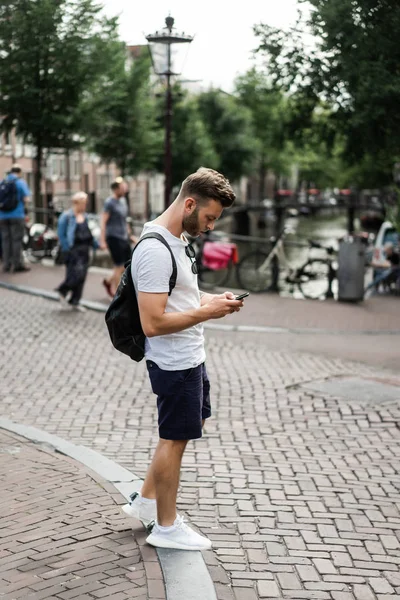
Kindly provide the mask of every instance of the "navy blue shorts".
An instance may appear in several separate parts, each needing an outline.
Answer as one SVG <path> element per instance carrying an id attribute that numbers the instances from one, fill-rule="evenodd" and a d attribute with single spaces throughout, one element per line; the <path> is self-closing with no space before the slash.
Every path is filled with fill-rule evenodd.
<path id="1" fill-rule="evenodd" d="M 132 251 L 128 240 L 125 240 L 113 237 L 107 237 L 106 242 L 113 262 L 115 266 L 122 266 L 131 259 Z"/>
<path id="2" fill-rule="evenodd" d="M 147 361 L 147 366 L 153 391 L 157 396 L 159 435 L 161 439 L 178 440 L 190 440 L 202 437 L 202 420 L 211 417 L 210 390 L 210 384 L 204 364 L 184 370 L 172 371 L 167 371 L 159 368 L 157 364 L 152 361 Z"/>

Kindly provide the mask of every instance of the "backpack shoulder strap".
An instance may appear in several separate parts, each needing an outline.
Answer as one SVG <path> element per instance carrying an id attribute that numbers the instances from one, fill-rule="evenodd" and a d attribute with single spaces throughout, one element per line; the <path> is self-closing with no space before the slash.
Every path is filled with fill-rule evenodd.
<path id="1" fill-rule="evenodd" d="M 175 258 L 170 246 L 163 236 L 159 233 L 153 232 L 154 233 L 149 233 L 142 236 L 134 248 L 133 253 L 137 247 L 143 240 L 153 238 L 159 240 L 169 250 L 171 257 L 173 270 L 169 282 L 169 294 L 170 296 L 176 284 L 177 276 L 177 267 Z"/>

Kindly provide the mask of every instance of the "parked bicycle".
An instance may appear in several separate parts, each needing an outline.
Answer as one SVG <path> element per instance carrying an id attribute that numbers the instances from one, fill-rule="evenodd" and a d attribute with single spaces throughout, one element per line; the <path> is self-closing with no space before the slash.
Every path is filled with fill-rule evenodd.
<path id="1" fill-rule="evenodd" d="M 33 223 L 30 221 L 25 222 L 25 230 L 23 240 L 23 250 L 26 260 L 32 263 L 38 262 L 44 258 L 55 258 L 58 250 L 58 237 L 56 231 L 49 226 L 41 223 Z"/>
<path id="2" fill-rule="evenodd" d="M 333 296 L 332 283 L 338 273 L 334 264 L 335 252 L 334 247 L 326 246 L 312 240 L 308 240 L 309 252 L 305 263 L 298 267 L 291 265 L 285 253 L 283 241 L 288 230 L 284 228 L 279 236 L 272 240 L 272 248 L 268 253 L 261 250 L 251 252 L 242 259 L 237 266 L 237 277 L 240 287 L 253 293 L 275 291 L 279 280 L 283 276 L 285 281 L 289 286 L 292 294 L 296 285 L 304 297 L 310 299 L 319 299 Z M 326 258 L 311 257 L 311 250 L 324 250 Z"/>
<path id="3" fill-rule="evenodd" d="M 203 234 L 197 238 L 189 239 L 195 250 L 198 271 L 199 285 L 201 289 L 210 290 L 219 287 L 223 287 L 230 280 L 234 267 L 238 262 L 238 252 L 236 244 L 228 242 L 222 241 L 217 232 Z"/>

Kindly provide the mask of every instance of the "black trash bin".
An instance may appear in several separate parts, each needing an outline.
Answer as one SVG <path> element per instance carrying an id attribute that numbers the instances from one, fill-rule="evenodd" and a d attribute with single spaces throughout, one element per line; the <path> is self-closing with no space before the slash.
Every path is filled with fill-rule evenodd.
<path id="1" fill-rule="evenodd" d="M 338 259 L 338 301 L 361 302 L 364 297 L 365 256 L 365 246 L 359 237 L 351 236 L 347 236 L 340 241 Z"/>

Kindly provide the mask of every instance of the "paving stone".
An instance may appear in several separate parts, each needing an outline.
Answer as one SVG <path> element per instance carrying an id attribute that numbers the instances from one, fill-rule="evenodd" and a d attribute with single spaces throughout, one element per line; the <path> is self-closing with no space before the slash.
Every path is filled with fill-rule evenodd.
<path id="1" fill-rule="evenodd" d="M 250 588 L 237 588 L 234 590 L 235 594 L 236 600 L 257 600 L 258 596 L 255 590 Z"/>
<path id="2" fill-rule="evenodd" d="M 321 575 L 326 574 L 333 574 L 337 573 L 337 570 L 333 564 L 332 561 L 324 559 L 313 559 L 316 568 Z"/>
<path id="3" fill-rule="evenodd" d="M 301 581 L 320 581 L 320 577 L 317 571 L 314 567 L 310 566 L 302 565 L 297 565 L 297 569 Z"/>
<path id="4" fill-rule="evenodd" d="M 302 586 L 299 580 L 295 574 L 287 573 L 278 573 L 277 577 L 279 581 L 280 587 L 284 590 L 298 590 L 302 588 Z"/>
<path id="5" fill-rule="evenodd" d="M 267 555 L 272 556 L 285 556 L 286 554 L 286 550 L 284 545 L 272 542 L 268 542 L 266 543 Z"/>
<path id="6" fill-rule="evenodd" d="M 355 584 L 353 590 L 353 592 L 357 600 L 375 600 L 375 596 L 370 587 L 366 585 Z"/>
<path id="7" fill-rule="evenodd" d="M 390 584 L 386 579 L 382 578 L 371 578 L 367 581 L 376 594 L 394 594 L 395 592 L 394 588 Z"/>
<path id="8" fill-rule="evenodd" d="M 257 588 L 259 597 L 264 598 L 282 598 L 282 595 L 276 582 L 274 581 L 268 581 L 262 580 L 257 582 Z"/>

